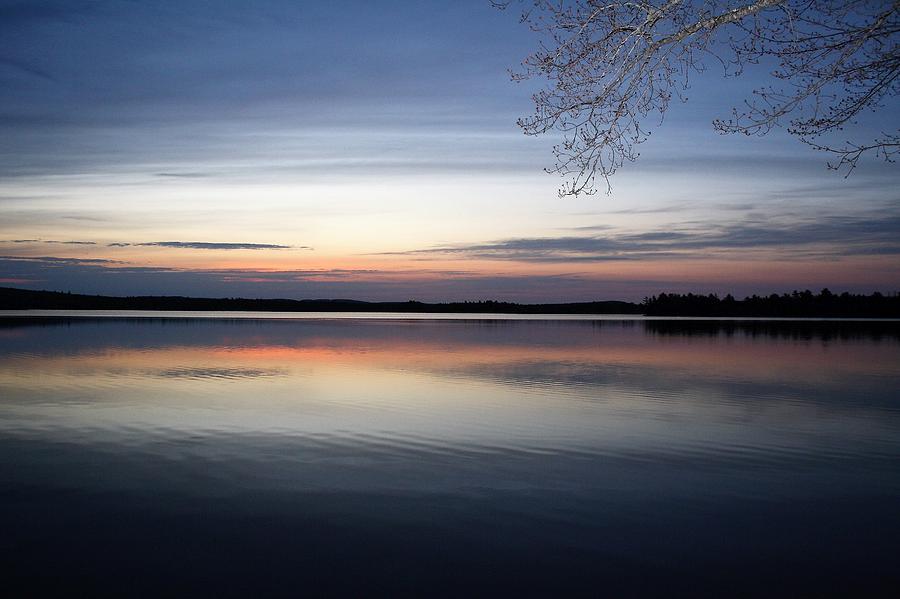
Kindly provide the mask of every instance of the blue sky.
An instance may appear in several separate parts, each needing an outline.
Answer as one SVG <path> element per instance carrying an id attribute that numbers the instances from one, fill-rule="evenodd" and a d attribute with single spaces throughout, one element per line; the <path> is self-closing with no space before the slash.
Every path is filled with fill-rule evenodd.
<path id="1" fill-rule="evenodd" d="M 530 94 L 540 82 L 512 83 L 509 74 L 538 41 L 511 10 L 497 11 L 487 1 L 435 2 L 148 2 L 102 0 L 94 2 L 0 2 L 0 284 L 86 292 L 392 299 L 513 299 L 524 301 L 633 298 L 670 289 L 764 294 L 801 287 L 893 291 L 900 288 L 900 200 L 896 167 L 868 159 L 847 179 L 824 168 L 825 158 L 777 130 L 763 138 L 721 137 L 710 126 L 763 81 L 764 69 L 726 80 L 715 65 L 694 80 L 688 104 L 674 106 L 643 148 L 641 158 L 614 176 L 612 195 L 558 199 L 559 178 L 541 171 L 552 163 L 552 137 L 526 138 L 514 122 L 531 111 Z M 863 132 L 897 127 L 897 108 L 893 106 L 861 122 Z"/>

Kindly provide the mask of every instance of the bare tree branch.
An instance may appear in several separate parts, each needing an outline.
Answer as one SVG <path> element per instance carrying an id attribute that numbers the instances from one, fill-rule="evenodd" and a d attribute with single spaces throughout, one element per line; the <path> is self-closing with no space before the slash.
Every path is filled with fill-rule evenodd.
<path id="1" fill-rule="evenodd" d="M 746 65 L 773 58 L 779 63 L 771 76 L 784 86 L 756 90 L 752 100 L 726 120 L 714 120 L 714 128 L 723 133 L 763 134 L 782 124 L 804 143 L 839 157 L 832 167 L 853 170 L 862 154 L 873 153 L 889 161 L 897 152 L 898 133 L 886 133 L 871 142 L 831 146 L 819 137 L 851 125 L 862 110 L 881 108 L 884 102 L 897 94 L 900 83 L 900 0 L 554 0 L 521 0 L 527 5 L 521 17 L 542 39 L 538 51 L 526 58 L 520 71 L 513 74 L 514 80 L 545 79 L 549 85 L 534 95 L 535 114 L 517 121 L 527 135 L 562 132 L 563 141 L 554 147 L 556 165 L 546 170 L 567 176 L 560 196 L 596 193 L 597 176 L 609 186 L 609 179 L 623 164 L 638 158 L 637 148 L 651 133 L 642 123 L 654 112 L 662 119 L 673 97 L 684 101 L 691 74 L 705 69 L 704 59 L 713 57 L 736 75 Z"/>

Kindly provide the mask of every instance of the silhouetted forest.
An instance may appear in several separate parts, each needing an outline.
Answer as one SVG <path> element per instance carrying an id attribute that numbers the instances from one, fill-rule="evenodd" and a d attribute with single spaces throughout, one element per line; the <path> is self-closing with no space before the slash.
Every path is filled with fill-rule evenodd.
<path id="1" fill-rule="evenodd" d="M 885 295 L 876 292 L 870 295 L 834 294 L 825 289 L 817 295 L 809 291 L 795 291 L 790 294 L 749 297 L 738 301 L 730 295 L 720 298 L 716 295 L 674 294 L 664 293 L 644 299 L 640 304 L 618 301 L 542 304 L 525 304 L 491 301 L 428 303 L 415 301 L 401 302 L 370 302 L 341 299 L 292 300 L 282 299 L 200 298 L 174 296 L 146 296 L 118 297 L 8 288 L 0 288 L 0 309 L 124 310 L 208 311 L 348 312 L 352 311 L 420 313 L 594 314 L 643 314 L 651 316 L 787 317 L 900 318 L 900 294 Z"/>
<path id="2" fill-rule="evenodd" d="M 370 302 L 341 299 L 292 300 L 286 299 L 198 298 L 175 296 L 151 296 L 117 297 L 73 294 L 69 293 L 25 290 L 12 288 L 0 288 L 0 309 L 128 310 L 211 311 L 272 311 L 295 312 L 351 312 L 355 311 L 421 313 L 510 313 L 533 314 L 640 314 L 642 310 L 639 304 L 619 301 L 604 301 L 577 303 L 543 304 L 521 304 L 492 301 L 482 301 L 439 303 L 427 303 L 415 301 L 401 302 Z"/>
<path id="3" fill-rule="evenodd" d="M 720 298 L 716 295 L 674 294 L 662 294 L 645 299 L 641 304 L 643 313 L 650 316 L 718 316 L 741 317 L 842 317 L 893 318 L 900 317 L 900 294 L 884 295 L 877 292 L 870 295 L 856 295 L 845 292 L 837 295 L 824 288 L 818 295 L 808 291 L 794 291 L 790 294 L 762 296 L 754 295 L 738 301 L 730 295 Z"/>

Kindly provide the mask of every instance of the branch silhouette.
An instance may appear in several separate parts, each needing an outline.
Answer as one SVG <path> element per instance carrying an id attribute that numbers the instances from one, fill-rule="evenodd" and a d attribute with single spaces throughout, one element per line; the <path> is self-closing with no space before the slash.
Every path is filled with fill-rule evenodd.
<path id="1" fill-rule="evenodd" d="M 772 60 L 778 65 L 771 73 L 775 83 L 759 90 L 727 119 L 713 120 L 714 129 L 725 134 L 763 135 L 776 126 L 784 126 L 803 143 L 832 155 L 828 167 L 850 173 L 863 155 L 873 154 L 892 163 L 900 147 L 900 130 L 884 131 L 874 140 L 833 143 L 833 134 L 853 125 L 862 111 L 880 109 L 900 89 L 900 1 L 854 0 L 546 0 L 518 0 L 525 5 L 521 17 L 541 39 L 538 49 L 524 60 L 521 70 L 511 73 L 514 80 L 542 79 L 548 84 L 533 96 L 536 113 L 517 122 L 528 136 L 561 131 L 562 142 L 554 146 L 555 165 L 545 170 L 565 176 L 559 196 L 596 193 L 599 180 L 610 191 L 610 177 L 622 166 L 639 158 L 638 148 L 651 134 L 644 121 L 654 112 L 662 119 L 674 98 L 685 102 L 691 74 L 704 71 L 708 59 L 723 65 L 726 75 L 739 75 L 746 65 Z M 492 2 L 504 9 L 514 2 Z"/>

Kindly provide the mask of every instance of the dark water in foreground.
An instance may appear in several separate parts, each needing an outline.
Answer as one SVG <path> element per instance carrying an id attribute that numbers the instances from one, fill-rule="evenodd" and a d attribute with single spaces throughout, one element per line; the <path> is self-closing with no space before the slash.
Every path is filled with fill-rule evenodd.
<path id="1" fill-rule="evenodd" d="M 298 596 L 334 594 L 669 596 L 897 596 L 900 584 L 900 333 L 897 324 L 485 321 L 0 319 L 0 579 L 5 588 L 72 596 L 116 595 Z"/>

